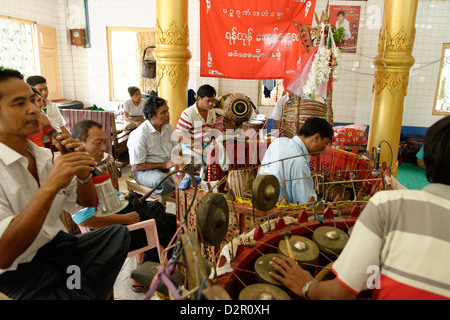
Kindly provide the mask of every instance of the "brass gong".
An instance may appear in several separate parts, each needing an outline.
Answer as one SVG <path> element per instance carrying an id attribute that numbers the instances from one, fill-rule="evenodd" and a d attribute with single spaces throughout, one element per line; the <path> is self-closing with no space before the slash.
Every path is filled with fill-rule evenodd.
<path id="1" fill-rule="evenodd" d="M 258 175 L 254 180 L 252 186 L 252 203 L 255 208 L 262 211 L 268 211 L 272 209 L 275 205 L 277 203 L 280 191 L 280 184 L 278 180 L 274 175 L 268 174 L 263 173 Z"/>
<path id="2" fill-rule="evenodd" d="M 309 239 L 304 237 L 298 236 L 291 236 L 288 240 L 291 246 L 293 255 L 295 260 L 303 267 L 309 267 L 308 263 L 316 265 L 319 258 L 320 253 L 319 248 L 316 243 Z M 288 256 L 287 241 L 280 241 L 279 248 L 279 253 Z"/>
<path id="3" fill-rule="evenodd" d="M 258 283 L 260 284 L 253 284 L 249 285 L 242 290 L 239 294 L 239 300 L 291 300 L 290 296 L 286 292 L 280 288 L 276 286 L 268 284 L 264 284 Z"/>
<path id="4" fill-rule="evenodd" d="M 217 246 L 223 241 L 228 231 L 229 219 L 229 209 L 225 197 L 219 194 L 213 193 L 207 193 L 201 200 L 198 206 L 197 215 L 197 228 L 199 236 L 204 244 L 212 246 Z"/>
<path id="5" fill-rule="evenodd" d="M 269 262 L 275 257 L 277 257 L 283 260 L 287 257 L 280 254 L 265 254 L 257 259 L 254 266 L 257 281 L 261 283 L 266 283 L 278 286 L 283 288 L 283 284 L 277 280 L 276 280 L 269 275 L 269 271 L 279 275 L 279 273 L 270 266 Z"/>
<path id="6" fill-rule="evenodd" d="M 331 254 L 339 255 L 341 253 L 347 242 L 349 237 L 345 232 L 337 228 L 328 226 L 324 226 L 318 228 L 314 230 L 313 235 L 313 241 L 317 244 L 319 248 L 323 253 L 328 255 Z"/>

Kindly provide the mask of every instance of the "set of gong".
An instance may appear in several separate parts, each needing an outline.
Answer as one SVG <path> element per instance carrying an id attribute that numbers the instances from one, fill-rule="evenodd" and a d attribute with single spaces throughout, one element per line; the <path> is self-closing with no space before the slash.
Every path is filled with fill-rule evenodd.
<path id="1" fill-rule="evenodd" d="M 315 229 L 312 235 L 312 239 L 302 236 L 293 235 L 288 231 L 284 231 L 280 233 L 280 240 L 278 248 L 278 253 L 270 253 L 262 255 L 254 263 L 255 279 L 257 283 L 246 286 L 239 294 L 239 300 L 287 300 L 291 299 L 282 283 L 270 276 L 269 272 L 278 273 L 270 265 L 270 261 L 275 257 L 282 259 L 290 257 L 298 263 L 302 268 L 311 271 L 318 267 L 323 269 L 322 275 L 327 274 L 330 269 L 326 262 L 327 261 L 332 263 L 345 247 L 349 237 L 345 232 L 340 229 L 329 226 L 322 226 Z M 316 275 L 316 280 L 320 280 Z M 325 258 L 321 259 L 322 254 Z"/>

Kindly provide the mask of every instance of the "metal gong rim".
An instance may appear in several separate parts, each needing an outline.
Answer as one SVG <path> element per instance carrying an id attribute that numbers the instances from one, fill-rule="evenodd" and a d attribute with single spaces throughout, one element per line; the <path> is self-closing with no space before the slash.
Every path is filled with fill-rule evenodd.
<path id="1" fill-rule="evenodd" d="M 278 180 L 274 175 L 268 174 L 259 174 L 255 179 L 252 185 L 252 203 L 255 208 L 262 211 L 269 211 L 275 206 L 278 201 L 280 190 L 280 184 Z"/>
<path id="2" fill-rule="evenodd" d="M 315 264 L 319 257 L 320 252 L 319 248 L 315 242 L 305 237 L 299 236 L 291 236 L 288 240 L 291 246 L 293 255 L 295 260 L 300 263 L 308 263 Z M 288 250 L 286 241 L 280 241 L 279 246 L 279 252 L 284 255 L 288 256 Z"/>
<path id="3" fill-rule="evenodd" d="M 337 228 L 328 226 L 323 226 L 314 230 L 313 235 L 313 241 L 317 244 L 319 248 L 323 253 L 327 254 L 331 253 L 338 254 L 342 251 L 346 244 L 349 238 L 347 234 L 343 231 Z"/>
<path id="4" fill-rule="evenodd" d="M 279 275 L 279 273 L 270 266 L 269 262 L 275 257 L 277 257 L 281 259 L 285 259 L 286 257 L 285 255 L 272 253 L 270 254 L 266 254 L 258 258 L 255 262 L 254 268 L 257 279 L 257 281 L 274 285 L 281 287 L 283 287 L 283 284 L 277 280 L 276 280 L 269 275 L 269 271 Z"/>
<path id="5" fill-rule="evenodd" d="M 280 288 L 276 286 L 269 284 L 251 284 L 244 288 L 239 294 L 239 300 L 291 300 L 290 296 L 286 292 Z"/>
<path id="6" fill-rule="evenodd" d="M 221 194 L 209 193 L 202 198 L 199 204 L 197 212 L 197 230 L 203 243 L 207 245 L 216 246 L 220 244 L 224 239 L 228 231 L 229 219 L 229 212 L 228 205 L 225 198 Z"/>

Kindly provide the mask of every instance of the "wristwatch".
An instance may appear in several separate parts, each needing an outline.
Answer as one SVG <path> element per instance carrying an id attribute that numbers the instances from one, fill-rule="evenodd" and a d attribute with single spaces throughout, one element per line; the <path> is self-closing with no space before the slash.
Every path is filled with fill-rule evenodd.
<path id="1" fill-rule="evenodd" d="M 318 281 L 316 280 L 312 280 L 308 282 L 303 286 L 302 290 L 302 294 L 304 298 L 304 299 L 309 300 L 309 297 L 307 296 L 309 289 L 313 282 L 314 283 Z"/>
<path id="2" fill-rule="evenodd" d="M 77 178 L 79 177 L 75 175 L 76 180 L 80 183 L 82 184 L 86 184 L 88 180 L 92 177 L 92 173 L 90 173 L 88 177 L 84 180 L 83 180 L 79 178 Z"/>

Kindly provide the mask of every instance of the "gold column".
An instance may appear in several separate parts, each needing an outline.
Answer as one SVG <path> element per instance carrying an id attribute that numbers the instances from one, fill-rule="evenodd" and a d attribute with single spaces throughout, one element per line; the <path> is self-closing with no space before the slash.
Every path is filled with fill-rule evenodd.
<path id="1" fill-rule="evenodd" d="M 187 106 L 187 96 L 189 73 L 189 60 L 191 57 L 191 53 L 188 48 L 189 44 L 188 11 L 188 0 L 156 0 L 156 7 L 157 16 L 156 25 L 156 48 L 153 53 L 157 62 L 157 73 L 158 95 L 168 101 L 169 110 L 171 119 L 170 122 L 174 130 L 182 112 Z"/>
<path id="2" fill-rule="evenodd" d="M 402 123 L 404 99 L 407 93 L 409 71 L 415 60 L 412 56 L 415 34 L 415 22 L 418 0 L 384 0 L 384 8 L 383 21 L 379 36 L 378 53 L 374 59 L 375 71 L 375 76 L 373 88 L 373 101 L 368 140 L 368 151 L 372 151 L 372 147 L 377 147 L 381 144 L 380 164 L 385 160 L 389 167 L 391 160 L 391 153 L 389 147 L 386 143 L 380 143 L 384 140 L 388 142 L 392 148 L 393 155 L 392 166 L 394 176 L 396 172 L 396 164 Z"/>

